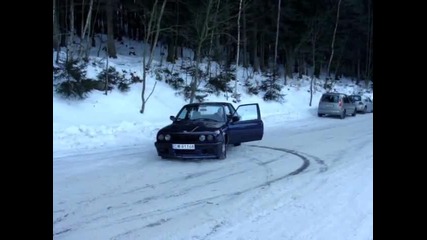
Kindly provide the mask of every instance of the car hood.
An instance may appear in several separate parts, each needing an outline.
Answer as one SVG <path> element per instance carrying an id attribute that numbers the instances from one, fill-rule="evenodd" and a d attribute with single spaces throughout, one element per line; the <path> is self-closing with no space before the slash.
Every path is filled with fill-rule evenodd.
<path id="1" fill-rule="evenodd" d="M 165 127 L 160 130 L 162 132 L 174 133 L 187 132 L 199 132 L 214 131 L 219 129 L 226 124 L 222 122 L 202 121 L 178 121 L 180 122 L 175 122 Z"/>

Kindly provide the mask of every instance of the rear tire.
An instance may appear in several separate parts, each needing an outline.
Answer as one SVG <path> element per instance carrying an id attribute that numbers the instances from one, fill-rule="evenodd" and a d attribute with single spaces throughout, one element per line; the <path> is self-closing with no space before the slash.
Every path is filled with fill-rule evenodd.
<path id="1" fill-rule="evenodd" d="M 357 109 L 355 108 L 353 113 L 352 116 L 355 117 L 357 112 Z"/>
<path id="2" fill-rule="evenodd" d="M 324 114 L 318 113 L 318 117 L 322 117 L 323 115 Z"/>

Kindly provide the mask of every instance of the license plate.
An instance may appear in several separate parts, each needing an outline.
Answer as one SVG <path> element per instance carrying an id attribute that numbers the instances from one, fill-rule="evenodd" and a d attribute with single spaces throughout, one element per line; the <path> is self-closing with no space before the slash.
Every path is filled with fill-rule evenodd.
<path id="1" fill-rule="evenodd" d="M 173 149 L 182 150 L 193 150 L 195 149 L 195 145 L 193 144 L 174 144 L 172 145 Z"/>

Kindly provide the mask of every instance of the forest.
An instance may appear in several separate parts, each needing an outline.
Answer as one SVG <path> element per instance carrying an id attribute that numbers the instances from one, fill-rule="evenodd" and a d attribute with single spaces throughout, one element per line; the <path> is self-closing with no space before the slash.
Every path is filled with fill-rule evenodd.
<path id="1" fill-rule="evenodd" d="M 146 73 L 152 66 L 154 47 L 161 47 L 165 49 L 165 61 L 173 64 L 183 56 L 184 49 L 192 49 L 194 58 L 188 60 L 194 63 L 193 79 L 187 87 L 189 97 L 192 102 L 197 95 L 198 83 L 210 75 L 203 72 L 198 66 L 204 61 L 221 63 L 227 69 L 233 70 L 233 66 L 249 68 L 256 72 L 269 73 L 273 81 L 264 88 L 273 87 L 277 79 L 282 79 L 285 86 L 287 79 L 305 75 L 318 78 L 322 73 L 325 77 L 325 88 L 343 75 L 358 81 L 372 81 L 373 64 L 372 59 L 373 48 L 372 43 L 373 17 L 372 0 L 53 0 L 53 49 L 58 55 L 55 61 L 59 62 L 59 51 L 66 49 L 68 62 L 78 62 L 88 60 L 91 49 L 102 48 L 111 59 L 117 58 L 116 44 L 124 39 L 130 39 L 148 44 L 149 48 L 144 48 L 143 61 L 144 74 L 141 81 L 145 83 Z M 96 42 L 100 42 L 102 46 L 97 46 Z M 106 36 L 105 40 L 99 36 Z"/>

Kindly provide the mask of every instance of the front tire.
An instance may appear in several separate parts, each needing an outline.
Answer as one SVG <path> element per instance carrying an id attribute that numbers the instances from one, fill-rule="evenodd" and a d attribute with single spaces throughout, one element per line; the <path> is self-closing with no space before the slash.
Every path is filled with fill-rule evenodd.
<path id="1" fill-rule="evenodd" d="M 218 159 L 222 160 L 226 158 L 226 141 L 225 138 L 221 144 L 221 147 L 220 152 L 218 156 Z"/>

